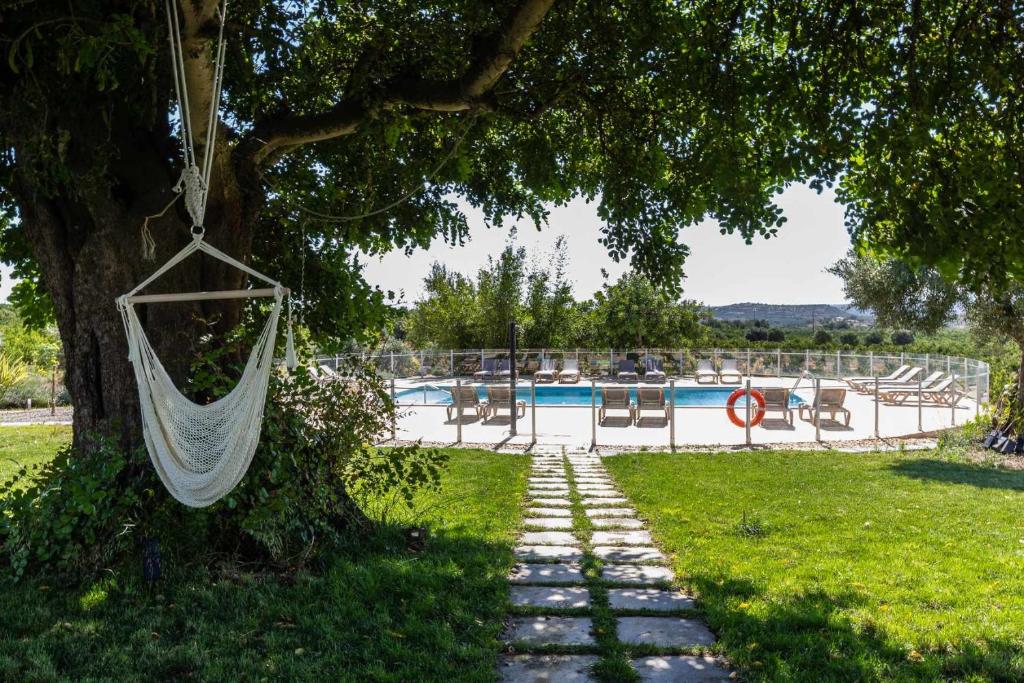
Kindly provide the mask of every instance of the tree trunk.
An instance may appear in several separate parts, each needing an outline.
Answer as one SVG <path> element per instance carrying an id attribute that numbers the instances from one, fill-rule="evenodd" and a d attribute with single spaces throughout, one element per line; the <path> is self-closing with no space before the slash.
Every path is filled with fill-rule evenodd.
<path id="1" fill-rule="evenodd" d="M 95 435 L 114 435 L 125 447 L 142 443 L 136 383 L 127 355 L 126 336 L 114 299 L 132 288 L 189 242 L 191 229 L 180 200 L 164 217 L 149 224 L 158 246 L 155 261 L 144 261 L 141 254 L 141 227 L 146 215 L 155 213 L 168 202 L 176 178 L 165 153 L 149 132 L 125 132 L 118 145 L 123 155 L 109 166 L 107 179 L 62 189 L 55 196 L 43 197 L 25 178 L 19 178 L 17 197 L 23 226 L 53 302 L 65 356 L 67 388 L 74 406 L 74 439 L 77 446 L 87 445 Z M 137 309 L 148 336 L 168 372 L 179 383 L 185 379 L 202 332 L 220 332 L 239 323 L 243 301 L 148 304 Z M 244 220 L 243 200 L 225 166 L 228 156 L 226 150 L 218 154 L 221 182 L 213 184 L 207 218 L 207 240 L 245 262 L 251 252 L 250 220 Z M 145 291 L 154 293 L 238 288 L 244 284 L 245 274 L 197 254 L 163 276 Z"/>

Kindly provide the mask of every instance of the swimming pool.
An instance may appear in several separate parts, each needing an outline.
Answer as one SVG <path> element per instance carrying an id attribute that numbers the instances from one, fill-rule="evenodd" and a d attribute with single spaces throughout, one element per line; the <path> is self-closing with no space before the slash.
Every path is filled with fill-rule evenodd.
<path id="1" fill-rule="evenodd" d="M 583 385 L 571 386 L 546 385 L 536 387 L 537 406 L 589 406 L 591 402 L 591 387 Z M 729 396 L 737 387 L 675 387 L 675 403 L 677 407 L 725 407 Z M 427 385 L 422 387 L 401 390 L 396 393 L 397 403 L 404 405 L 447 405 L 451 403 L 451 396 L 449 388 Z M 517 399 L 530 404 L 530 386 L 518 386 L 517 391 Z M 795 408 L 809 400 L 794 394 L 790 394 L 790 406 Z M 487 396 L 486 386 L 476 386 L 478 395 L 483 402 Z M 636 401 L 636 387 L 630 387 L 631 400 Z M 601 393 L 598 387 L 596 403 L 601 404 Z M 665 387 L 664 391 L 668 400 L 669 387 Z M 742 398 L 739 405 L 743 405 Z"/>

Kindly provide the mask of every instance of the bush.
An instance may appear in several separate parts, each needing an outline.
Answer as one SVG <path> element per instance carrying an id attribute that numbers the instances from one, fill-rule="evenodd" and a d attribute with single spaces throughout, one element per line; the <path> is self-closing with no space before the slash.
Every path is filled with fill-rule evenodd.
<path id="1" fill-rule="evenodd" d="M 892 343 L 901 346 L 909 345 L 914 342 L 914 336 L 912 333 L 905 331 L 897 331 L 892 333 L 891 339 Z"/>
<path id="2" fill-rule="evenodd" d="M 95 439 L 88 449 L 62 451 L 55 460 L 31 471 L 23 469 L 14 480 L 0 487 L 0 566 L 16 578 L 34 567 L 68 573 L 96 570 L 122 558 L 143 538 L 159 537 L 165 556 L 212 558 L 216 552 L 265 562 L 302 564 L 338 542 L 351 527 L 367 521 L 350 493 L 358 498 L 392 494 L 407 505 L 416 490 L 437 486 L 446 456 L 435 450 L 410 447 L 380 451 L 370 445 L 389 429 L 394 412 L 385 388 L 373 373 L 361 368 L 349 369 L 344 380 L 318 382 L 302 367 L 288 376 L 272 376 L 260 442 L 251 465 L 239 486 L 221 501 L 200 511 L 177 504 L 161 484 L 143 448 L 126 451 L 112 439 Z M 208 368 L 201 368 L 194 383 L 204 391 L 230 386 Z"/>
<path id="3" fill-rule="evenodd" d="M 786 338 L 786 334 L 784 330 L 775 328 L 777 329 L 771 329 L 768 333 L 768 341 L 773 342 L 783 342 Z"/>
<path id="4" fill-rule="evenodd" d="M 759 327 L 753 327 L 746 332 L 745 336 L 748 341 L 754 342 L 767 341 L 769 337 L 768 331 Z"/>
<path id="5" fill-rule="evenodd" d="M 841 344 L 852 347 L 857 346 L 859 342 L 859 338 L 857 334 L 850 332 L 852 333 L 843 333 L 839 338 Z"/>
<path id="6" fill-rule="evenodd" d="M 865 344 L 872 345 L 879 345 L 883 343 L 884 339 L 881 333 L 874 331 L 867 334 L 864 339 Z"/>
<path id="7" fill-rule="evenodd" d="M 0 402 L 2 402 L 11 391 L 27 377 L 28 372 L 27 366 L 22 362 L 3 352 L 0 352 Z"/>
<path id="8" fill-rule="evenodd" d="M 827 330 L 818 330 L 815 334 L 813 339 L 816 346 L 823 347 L 830 345 L 834 341 L 832 336 Z"/>

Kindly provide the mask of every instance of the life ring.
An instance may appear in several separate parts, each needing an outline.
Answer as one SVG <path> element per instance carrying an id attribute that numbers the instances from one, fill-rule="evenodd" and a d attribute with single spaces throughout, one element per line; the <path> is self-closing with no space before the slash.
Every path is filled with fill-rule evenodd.
<path id="1" fill-rule="evenodd" d="M 746 388 L 738 388 L 729 395 L 727 402 L 727 415 L 732 423 L 738 427 L 746 428 L 746 421 L 738 416 L 735 409 L 735 405 L 738 399 L 746 394 Z M 751 389 L 750 392 L 751 399 L 756 402 L 757 408 L 755 414 L 752 416 L 750 426 L 753 427 L 758 425 L 763 419 L 766 413 L 766 402 L 762 393 L 755 389 Z"/>

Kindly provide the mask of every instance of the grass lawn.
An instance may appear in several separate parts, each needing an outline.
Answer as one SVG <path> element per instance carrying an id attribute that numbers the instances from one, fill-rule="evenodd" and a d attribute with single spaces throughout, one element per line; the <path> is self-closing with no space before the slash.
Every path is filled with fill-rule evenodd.
<path id="1" fill-rule="evenodd" d="M 71 427 L 64 425 L 28 425 L 24 426 L 0 426 L 0 482 L 7 480 L 23 466 L 42 463 L 52 458 L 56 450 L 70 442 L 71 438 Z"/>
<path id="2" fill-rule="evenodd" d="M 720 637 L 719 649 L 738 667 L 746 680 L 819 681 L 905 680 L 1024 681 L 1024 473 L 930 452 L 855 454 L 792 452 L 749 452 L 716 454 L 641 454 L 606 458 L 606 466 L 652 527 L 656 540 L 672 553 L 680 581 L 699 597 L 708 622 Z"/>
<path id="3" fill-rule="evenodd" d="M 158 679 L 193 678 L 202 680 L 493 681 L 501 625 L 508 605 L 507 578 L 528 468 L 528 458 L 454 450 L 441 493 L 420 496 L 416 507 L 431 535 L 425 553 L 410 553 L 398 528 L 370 531 L 332 558 L 324 572 L 299 574 L 294 584 L 258 574 L 210 573 L 192 568 L 165 567 L 166 579 L 153 595 L 140 584 L 140 570 L 131 565 L 73 590 L 52 581 L 34 579 L 17 585 L 0 585 L 0 680 Z"/>

